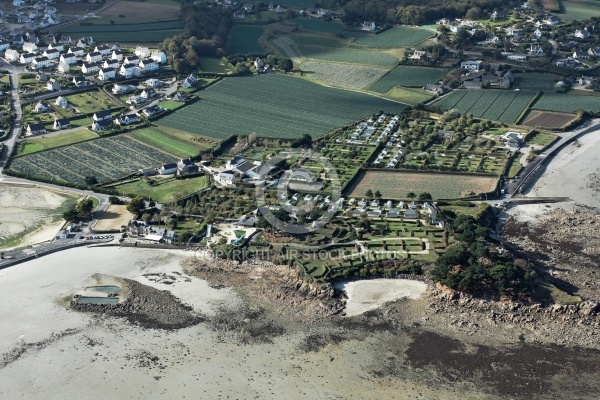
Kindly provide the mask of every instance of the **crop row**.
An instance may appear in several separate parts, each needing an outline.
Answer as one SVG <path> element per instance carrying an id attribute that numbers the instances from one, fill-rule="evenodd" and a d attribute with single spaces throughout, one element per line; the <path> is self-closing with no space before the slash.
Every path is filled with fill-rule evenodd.
<path id="1" fill-rule="evenodd" d="M 137 141 L 126 135 L 120 135 L 111 137 L 93 140 L 55 149 L 15 158 L 11 165 L 11 170 L 37 177 L 74 184 L 83 184 L 86 176 L 95 176 L 100 183 L 111 181 L 129 175 L 141 168 L 156 167 L 166 162 L 174 162 L 174 157 Z"/>
<path id="2" fill-rule="evenodd" d="M 387 30 L 379 34 L 366 34 L 358 38 L 355 42 L 356 44 L 371 47 L 388 48 L 411 47 L 415 46 L 428 39 L 434 36 L 434 32 L 422 29 L 405 27 L 396 27 Z"/>
<path id="3" fill-rule="evenodd" d="M 411 66 L 397 66 L 382 78 L 378 81 L 369 87 L 370 90 L 381 93 L 386 93 L 394 87 L 397 86 L 418 87 L 422 87 L 428 84 L 435 83 L 441 79 L 446 73 L 448 69 L 438 68 L 431 68 Z"/>
<path id="4" fill-rule="evenodd" d="M 335 64 L 326 62 L 312 61 L 307 61 L 302 64 L 302 69 L 306 72 L 308 76 L 329 85 L 347 88 L 360 89 L 368 86 L 382 77 L 387 71 L 387 69 L 365 66 L 342 64 Z"/>
<path id="5" fill-rule="evenodd" d="M 498 120 L 505 123 L 515 123 L 523 112 L 528 106 L 533 99 L 535 95 L 533 92 L 529 92 L 521 91 L 518 95 L 513 101 L 506 109 L 502 115 Z"/>
<path id="6" fill-rule="evenodd" d="M 586 95 L 575 95 L 560 93 L 555 93 L 545 92 L 536 102 L 532 108 L 540 110 L 564 112 L 575 112 L 580 109 L 590 112 L 598 112 L 600 109 L 600 96 Z"/>
<path id="7" fill-rule="evenodd" d="M 303 45 L 299 45 L 299 49 L 303 56 L 307 58 L 311 58 L 328 61 L 361 64 L 371 65 L 392 66 L 396 65 L 398 61 L 397 58 L 381 51 L 375 50 L 364 50 L 344 48 L 337 48 Z"/>
<path id="8" fill-rule="evenodd" d="M 161 119 L 161 124 L 190 132 L 223 139 L 235 134 L 246 134 L 254 132 L 260 136 L 288 138 L 297 138 L 304 134 L 319 137 L 334 129 L 383 109 L 388 112 L 399 112 L 404 106 L 400 104 L 376 97 L 358 93 L 329 88 L 300 79 L 279 75 L 258 76 L 226 79 L 200 93 L 202 99 Z"/>

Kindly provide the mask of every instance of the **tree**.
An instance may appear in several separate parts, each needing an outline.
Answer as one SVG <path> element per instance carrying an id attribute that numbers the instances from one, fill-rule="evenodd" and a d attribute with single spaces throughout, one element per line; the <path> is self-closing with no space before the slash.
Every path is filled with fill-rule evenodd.
<path id="1" fill-rule="evenodd" d="M 94 176 L 86 176 L 84 180 L 87 186 L 92 186 L 98 184 L 97 178 Z"/>
<path id="2" fill-rule="evenodd" d="M 378 190 L 377 190 L 374 195 L 376 197 L 374 198 L 380 199 L 382 196 L 381 192 Z"/>
<path id="3" fill-rule="evenodd" d="M 130 202 L 127 206 L 127 210 L 137 215 L 138 214 L 143 210 L 145 209 L 145 203 L 144 198 L 140 196 L 135 196 L 137 197 L 132 198 Z"/>
<path id="4" fill-rule="evenodd" d="M 120 198 L 116 196 L 110 196 L 109 198 L 109 202 L 112 204 L 121 204 L 122 202 Z"/>
<path id="5" fill-rule="evenodd" d="M 427 201 L 431 201 L 432 199 L 432 198 L 431 194 L 427 192 L 424 192 L 419 195 L 419 201 L 423 202 Z"/>
<path id="6" fill-rule="evenodd" d="M 77 204 L 76 209 L 77 213 L 81 216 L 89 216 L 94 207 L 94 203 L 92 199 L 92 198 L 87 197 L 89 198 L 83 199 Z"/>
<path id="7" fill-rule="evenodd" d="M 407 194 L 407 198 L 409 199 L 413 199 L 416 198 L 416 194 L 414 192 L 410 192 Z"/>
<path id="8" fill-rule="evenodd" d="M 373 194 L 374 195 L 372 190 L 370 189 L 368 189 L 365 194 L 368 198 L 373 198 Z"/>

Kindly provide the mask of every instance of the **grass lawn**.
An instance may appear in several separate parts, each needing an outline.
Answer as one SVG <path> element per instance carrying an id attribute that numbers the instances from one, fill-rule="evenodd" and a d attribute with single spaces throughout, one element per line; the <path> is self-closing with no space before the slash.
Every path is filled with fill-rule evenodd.
<path id="1" fill-rule="evenodd" d="M 539 132 L 527 139 L 527 143 L 530 144 L 545 146 L 549 145 L 551 143 L 556 139 L 556 135 L 545 133 Z"/>
<path id="2" fill-rule="evenodd" d="M 384 96 L 393 100 L 399 101 L 406 104 L 415 105 L 430 100 L 434 96 L 433 93 L 420 89 L 400 87 L 394 87 L 384 95 Z"/>
<path id="3" fill-rule="evenodd" d="M 519 156 L 515 157 L 514 157 L 510 165 L 508 172 L 508 176 L 509 178 L 513 178 L 518 175 L 518 174 L 521 170 L 523 168 L 520 163 L 520 157 Z"/>
<path id="4" fill-rule="evenodd" d="M 151 198 L 158 202 L 163 203 L 173 202 L 183 197 L 188 196 L 209 186 L 209 180 L 207 176 L 201 176 L 187 179 L 157 178 L 153 180 L 158 183 L 153 186 L 149 186 L 147 179 L 141 179 L 137 181 L 115 186 L 114 189 L 121 193 L 140 195 L 147 198 Z"/>
<path id="5" fill-rule="evenodd" d="M 200 62 L 200 67 L 203 72 L 224 73 L 230 72 L 220 59 L 216 58 L 202 58 Z"/>
<path id="6" fill-rule="evenodd" d="M 22 155 L 29 154 L 52 148 L 68 145 L 96 138 L 98 137 L 96 134 L 86 129 L 83 129 L 64 133 L 54 136 L 46 137 L 39 137 L 20 142 L 17 149 L 17 156 Z"/>
<path id="7" fill-rule="evenodd" d="M 201 142 L 191 140 L 192 136 L 188 133 L 182 132 L 172 128 L 162 128 L 155 126 L 136 130 L 131 133 L 132 137 L 145 143 L 181 158 L 192 157 L 198 155 L 200 151 L 206 148 Z M 212 140 L 210 143 L 214 143 Z"/>
<path id="8" fill-rule="evenodd" d="M 171 101 L 162 101 L 158 103 L 158 106 L 162 107 L 168 110 L 174 110 L 183 107 L 185 104 L 181 102 Z"/>
<path id="9" fill-rule="evenodd" d="M 84 114 L 90 114 L 100 110 L 112 109 L 123 106 L 109 97 L 101 91 L 90 91 L 81 93 L 65 96 L 68 102 L 80 112 Z"/>

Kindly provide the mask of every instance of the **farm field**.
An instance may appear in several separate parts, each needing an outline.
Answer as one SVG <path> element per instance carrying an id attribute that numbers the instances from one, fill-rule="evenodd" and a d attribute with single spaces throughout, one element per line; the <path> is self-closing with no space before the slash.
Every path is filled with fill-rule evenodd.
<path id="1" fill-rule="evenodd" d="M 585 111 L 596 112 L 600 109 L 600 96 L 588 95 L 580 95 L 565 93 L 552 93 L 548 92 L 543 94 L 532 107 L 532 109 L 539 110 L 562 112 L 575 112 L 580 109 Z"/>
<path id="2" fill-rule="evenodd" d="M 335 34 L 341 32 L 345 28 L 343 24 L 332 21 L 328 22 L 323 20 L 312 18 L 297 17 L 289 20 L 289 22 L 299 24 L 303 29 L 311 31 L 326 33 Z"/>
<path id="3" fill-rule="evenodd" d="M 170 21 L 177 20 L 180 8 L 179 4 L 175 2 L 167 2 L 155 3 L 132 1 L 118 1 L 101 10 L 97 15 L 101 17 L 97 23 L 106 23 L 110 24 L 113 20 L 115 25 L 125 24 L 144 23 L 160 21 Z"/>
<path id="4" fill-rule="evenodd" d="M 471 114 L 476 118 L 481 118 L 498 121 L 506 123 L 515 123 L 534 98 L 537 92 L 527 91 L 521 91 L 517 92 L 513 91 L 491 90 L 458 90 L 453 92 L 439 101 L 434 103 L 432 107 L 437 107 L 443 110 L 455 109 L 462 114 Z"/>
<path id="5" fill-rule="evenodd" d="M 358 178 L 356 183 L 349 187 L 349 197 L 364 197 L 367 190 L 380 191 L 384 199 L 406 199 L 406 195 L 410 192 L 418 193 L 429 192 L 434 199 L 448 199 L 466 197 L 473 193 L 477 194 L 491 191 L 495 189 L 498 178 L 484 176 L 425 173 L 413 173 L 378 171 L 366 171 Z"/>
<path id="6" fill-rule="evenodd" d="M 398 60 L 397 58 L 381 51 L 375 50 L 363 50 L 344 48 L 337 48 L 301 45 L 298 47 L 300 52 L 304 57 L 309 58 L 327 61 L 339 62 L 370 65 L 393 66 L 397 64 Z"/>
<path id="7" fill-rule="evenodd" d="M 193 194 L 209 186 L 209 178 L 204 174 L 203 176 L 181 179 L 167 178 L 159 177 L 139 180 L 112 187 L 120 193 L 133 194 L 149 198 L 161 203 L 168 203 L 173 202 L 179 199 Z M 154 181 L 152 186 L 147 182 Z"/>
<path id="8" fill-rule="evenodd" d="M 600 16 L 600 7 L 597 0 L 558 0 L 560 7 L 560 14 L 558 14 L 559 18 L 570 20 L 586 20 L 592 17 Z"/>
<path id="9" fill-rule="evenodd" d="M 398 112 L 403 109 L 404 105 L 377 97 L 364 94 L 325 87 L 303 79 L 279 75 L 260 75 L 260 76 L 228 78 L 198 93 L 200 100 L 170 114 L 158 121 L 162 125 L 222 140 L 233 135 L 255 133 L 260 137 L 269 137 L 291 139 L 298 138 L 305 134 L 309 134 L 315 138 L 320 137 L 336 128 L 343 126 L 381 110 L 389 112 Z"/>
<path id="10" fill-rule="evenodd" d="M 24 155 L 62 146 L 64 146 L 92 139 L 99 138 L 96 134 L 84 128 L 82 129 L 59 134 L 55 136 L 41 137 L 34 138 L 19 142 L 16 155 Z"/>
<path id="11" fill-rule="evenodd" d="M 434 36 L 436 34 L 430 31 L 417 28 L 405 27 L 395 27 L 378 34 L 365 34 L 361 35 L 356 39 L 355 44 L 363 46 L 366 46 L 378 48 L 388 48 L 413 47 Z"/>
<path id="12" fill-rule="evenodd" d="M 412 66 L 397 66 L 382 78 L 370 86 L 369 90 L 381 93 L 386 93 L 394 87 L 396 86 L 419 87 L 423 87 L 428 84 L 432 84 L 437 82 L 446 74 L 448 70 L 443 68 L 432 68 Z"/>
<path id="13" fill-rule="evenodd" d="M 399 86 L 393 88 L 388 92 L 383 95 L 393 100 L 399 101 L 406 104 L 412 105 L 416 105 L 424 102 L 429 100 L 436 95 L 431 92 L 429 92 L 422 89 L 414 88 L 408 88 Z"/>
<path id="14" fill-rule="evenodd" d="M 164 163 L 176 161 L 176 157 L 135 140 L 130 135 L 118 135 L 83 142 L 64 147 L 52 149 L 39 153 L 31 154 L 14 158 L 10 166 L 10 171 L 26 174 L 30 176 L 54 181 L 80 185 L 84 183 L 86 176 L 95 176 L 100 183 L 104 183 L 128 176 L 142 168 L 157 167 Z"/>
<path id="15" fill-rule="evenodd" d="M 560 80 L 560 76 L 552 74 L 542 73 L 515 73 L 514 87 L 519 89 L 534 90 L 553 90 L 555 83 Z"/>
<path id="16" fill-rule="evenodd" d="M 263 34 L 263 29 L 259 26 L 249 26 L 239 25 L 232 28 L 229 35 L 226 46 L 226 51 L 228 54 L 247 53 L 264 53 L 265 51 L 258 42 L 259 37 Z"/>
<path id="17" fill-rule="evenodd" d="M 359 89 L 365 88 L 383 76 L 388 70 L 383 68 L 371 66 L 350 65 L 346 64 L 325 62 L 310 60 L 300 64 L 304 72 L 304 76 L 321 82 L 327 85 L 340 87 L 344 88 Z"/>
<path id="18" fill-rule="evenodd" d="M 533 110 L 530 110 L 521 123 L 521 124 L 533 127 L 537 127 L 549 129 L 559 129 L 565 126 L 577 117 L 575 115 L 562 113 Z"/>
<path id="19" fill-rule="evenodd" d="M 197 156 L 201 151 L 213 146 L 215 141 L 192 136 L 189 133 L 166 127 L 153 126 L 145 128 L 138 129 L 131 132 L 131 136 L 137 140 L 182 158 Z"/>
<path id="20" fill-rule="evenodd" d="M 134 23 L 130 22 L 122 25 L 106 23 L 108 24 L 72 25 L 64 28 L 62 32 L 71 33 L 87 32 L 88 36 L 93 33 L 95 39 L 96 33 L 107 32 L 128 32 L 132 33 L 144 31 L 151 31 L 170 30 L 177 29 L 181 30 L 182 26 L 182 22 L 179 20 L 172 20 L 168 21 L 143 23 Z M 142 3 L 136 3 L 137 4 L 144 4 Z"/>
<path id="21" fill-rule="evenodd" d="M 102 42 L 140 43 L 157 43 L 163 41 L 164 39 L 181 33 L 181 28 L 175 29 L 151 30 L 129 31 L 99 31 L 92 34 L 95 41 Z M 78 27 L 81 29 L 74 31 L 70 31 L 69 34 L 74 37 L 81 37 L 86 35 L 90 35 L 90 32 L 83 27 Z"/>
<path id="22" fill-rule="evenodd" d="M 560 6 L 558 2 L 558 0 L 542 0 L 542 5 L 544 9 L 545 10 L 549 12 L 559 12 L 560 10 Z"/>

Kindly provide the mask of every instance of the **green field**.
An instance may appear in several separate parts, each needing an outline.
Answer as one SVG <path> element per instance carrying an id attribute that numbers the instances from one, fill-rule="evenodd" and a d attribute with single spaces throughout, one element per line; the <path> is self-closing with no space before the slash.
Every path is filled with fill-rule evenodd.
<path id="1" fill-rule="evenodd" d="M 151 127 L 139 129 L 131 132 L 132 137 L 142 142 L 182 158 L 197 156 L 201 151 L 215 144 L 212 140 L 206 139 L 199 142 L 200 137 L 190 137 L 189 133 L 166 127 L 152 126 Z"/>
<path id="2" fill-rule="evenodd" d="M 345 48 L 337 48 L 301 45 L 298 47 L 303 57 L 328 61 L 361 64 L 372 65 L 393 66 L 397 64 L 398 60 L 397 58 L 381 51 L 373 50 L 361 50 Z"/>
<path id="3" fill-rule="evenodd" d="M 362 35 L 356 39 L 355 43 L 359 45 L 380 48 L 390 48 L 413 47 L 434 36 L 434 32 L 416 28 L 405 27 L 395 27 L 378 34 L 368 34 Z"/>
<path id="4" fill-rule="evenodd" d="M 329 22 L 322 20 L 314 18 L 309 18 L 297 17 L 289 20 L 289 22 L 295 23 L 300 25 L 303 29 L 312 31 L 325 33 L 336 34 L 340 32 L 344 29 L 344 25 L 333 21 Z"/>
<path id="5" fill-rule="evenodd" d="M 200 100 L 170 114 L 159 120 L 160 124 L 182 130 L 220 139 L 224 139 L 234 135 L 254 133 L 261 137 L 271 137 L 293 139 L 309 133 L 314 138 L 320 137 L 336 128 L 343 126 L 382 110 L 392 113 L 396 113 L 404 109 L 404 105 L 377 97 L 364 94 L 325 87 L 300 78 L 271 74 L 248 77 L 227 78 L 198 93 Z"/>
<path id="6" fill-rule="evenodd" d="M 264 33 L 261 26 L 247 26 L 239 25 L 232 28 L 227 41 L 226 50 L 227 54 L 248 53 L 257 53 L 261 54 L 265 52 L 258 42 L 259 37 Z"/>
<path id="7" fill-rule="evenodd" d="M 10 171 L 26 174 L 33 178 L 40 178 L 57 182 L 84 185 L 86 176 L 95 176 L 100 183 L 104 183 L 125 177 L 134 173 L 142 168 L 158 167 L 162 164 L 177 161 L 176 156 L 139 142 L 126 134 L 90 140 L 63 147 L 51 149 L 40 153 L 35 153 L 14 158 L 10 165 Z"/>
<path id="8" fill-rule="evenodd" d="M 317 46 L 335 48 L 345 47 L 348 45 L 346 43 L 336 38 L 321 36 L 322 35 L 302 34 L 300 35 L 295 35 L 293 39 L 296 44 L 300 46 Z"/>
<path id="9" fill-rule="evenodd" d="M 540 90 L 553 90 L 555 83 L 560 80 L 560 76 L 552 74 L 542 73 L 514 73 L 514 87 L 519 89 Z"/>
<path id="10" fill-rule="evenodd" d="M 560 18 L 568 20 L 586 20 L 592 17 L 600 16 L 600 1 L 596 0 L 559 0 L 560 9 L 561 13 L 556 15 Z"/>
<path id="11" fill-rule="evenodd" d="M 580 109 L 591 112 L 598 112 L 600 109 L 600 96 L 588 95 L 583 95 L 567 93 L 563 93 L 545 92 L 536 102 L 533 106 L 533 109 L 550 111 L 565 112 L 575 112 Z"/>
<path id="12" fill-rule="evenodd" d="M 183 26 L 181 20 L 175 20 L 173 21 L 156 22 L 133 24 L 91 24 L 87 25 L 85 24 L 73 25 L 63 28 L 62 32 L 71 34 L 74 33 L 86 32 L 88 36 L 93 33 L 94 39 L 97 33 L 104 32 L 124 32 L 133 33 L 145 31 L 155 31 L 179 29 L 180 32 Z"/>
<path id="13" fill-rule="evenodd" d="M 201 58 L 200 63 L 200 67 L 203 72 L 223 73 L 227 73 L 228 69 L 223 65 L 221 60 L 216 58 Z"/>
<path id="14" fill-rule="evenodd" d="M 322 61 L 310 60 L 302 62 L 301 67 L 304 72 L 304 77 L 311 80 L 316 80 L 327 85 L 353 89 L 362 89 L 368 86 L 383 76 L 388 70 L 382 67 L 363 65 L 357 65 L 341 63 L 334 63 Z"/>
<path id="15" fill-rule="evenodd" d="M 456 90 L 431 106 L 445 111 L 446 110 L 455 109 L 462 114 L 471 114 L 475 117 L 498 121 L 508 123 L 515 123 L 534 98 L 537 92 L 529 91 L 513 91 L 491 90 Z"/>
<path id="16" fill-rule="evenodd" d="M 19 143 L 17 149 L 17 155 L 24 155 L 62 146 L 76 143 L 96 138 L 98 137 L 96 134 L 86 129 L 82 129 L 80 130 L 62 133 L 58 135 L 46 137 L 40 137 L 26 140 Z"/>
<path id="17" fill-rule="evenodd" d="M 382 78 L 370 86 L 369 90 L 381 93 L 385 93 L 392 89 L 395 86 L 419 87 L 423 87 L 428 84 L 432 84 L 436 83 L 446 74 L 448 70 L 443 68 L 432 68 L 412 66 L 397 66 Z"/>
<path id="18" fill-rule="evenodd" d="M 96 90 L 64 96 L 70 105 L 76 108 L 80 112 L 84 114 L 90 114 L 102 110 L 118 108 L 122 106 L 103 92 L 99 90 Z M 57 106 L 55 110 L 66 117 L 70 117 L 74 115 L 73 110 L 65 110 Z"/>
<path id="19" fill-rule="evenodd" d="M 142 196 L 146 198 L 150 198 L 161 203 L 168 203 L 173 202 L 179 199 L 193 194 L 209 186 L 209 178 L 205 175 L 202 176 L 184 179 L 178 179 L 158 177 L 154 179 L 150 178 L 148 181 L 144 179 L 112 187 L 120 193 L 133 194 Z M 152 186 L 148 183 L 150 180 L 155 184 Z"/>
<path id="20" fill-rule="evenodd" d="M 422 89 L 414 88 L 410 88 L 402 87 L 398 86 L 393 88 L 384 95 L 393 100 L 401 102 L 407 104 L 414 105 L 422 103 L 428 101 L 434 97 L 433 93 Z"/>

